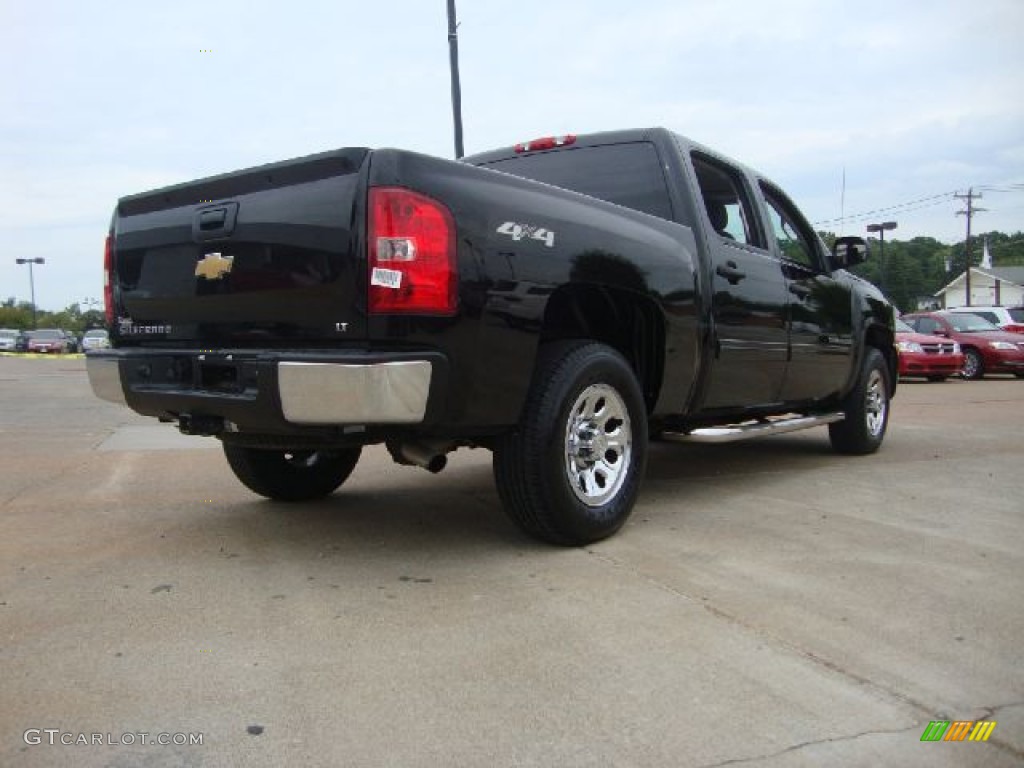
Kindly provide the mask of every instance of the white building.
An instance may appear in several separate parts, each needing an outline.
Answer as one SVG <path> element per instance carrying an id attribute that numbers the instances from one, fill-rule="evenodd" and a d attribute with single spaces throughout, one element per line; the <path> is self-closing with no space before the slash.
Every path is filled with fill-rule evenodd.
<path id="1" fill-rule="evenodd" d="M 999 306 L 1024 306 L 1024 267 L 998 267 L 990 268 L 972 267 L 970 279 L 971 287 L 971 305 L 982 306 L 986 305 Z M 935 294 L 943 308 L 953 308 L 967 305 L 966 294 L 966 273 L 959 276 Z"/>

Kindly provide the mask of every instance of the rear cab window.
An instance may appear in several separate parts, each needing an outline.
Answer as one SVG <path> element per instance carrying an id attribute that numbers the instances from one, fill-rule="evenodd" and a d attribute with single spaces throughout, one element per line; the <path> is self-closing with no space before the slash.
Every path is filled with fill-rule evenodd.
<path id="1" fill-rule="evenodd" d="M 765 239 L 757 223 L 758 219 L 748 190 L 739 171 L 716 159 L 698 152 L 691 152 L 691 158 L 704 208 L 704 212 L 711 230 L 721 240 L 767 250 Z"/>
<path id="2" fill-rule="evenodd" d="M 665 177 L 656 149 L 650 141 L 632 142 L 570 148 L 506 158 L 483 164 L 487 168 L 571 190 L 602 200 L 669 220 L 673 220 L 673 212 Z"/>

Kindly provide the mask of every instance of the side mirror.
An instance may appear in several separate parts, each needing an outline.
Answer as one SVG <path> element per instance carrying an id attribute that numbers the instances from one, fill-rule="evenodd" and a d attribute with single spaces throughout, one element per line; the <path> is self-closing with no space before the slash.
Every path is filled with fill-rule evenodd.
<path id="1" fill-rule="evenodd" d="M 832 251 L 832 258 L 833 268 L 844 269 L 864 262 L 868 256 L 868 246 L 867 241 L 860 237 L 854 236 L 844 236 L 836 239 Z"/>

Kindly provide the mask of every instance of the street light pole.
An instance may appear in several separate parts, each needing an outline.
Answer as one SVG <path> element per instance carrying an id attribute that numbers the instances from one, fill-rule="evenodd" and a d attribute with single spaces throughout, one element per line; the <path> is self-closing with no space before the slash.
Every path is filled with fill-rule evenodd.
<path id="1" fill-rule="evenodd" d="M 464 157 L 462 116 L 461 111 L 461 91 L 458 58 L 458 44 L 455 0 L 447 0 L 448 35 L 450 59 L 452 103 L 454 127 L 455 156 L 457 160 Z"/>
<path id="2" fill-rule="evenodd" d="M 16 258 L 16 264 L 28 264 L 30 275 L 30 290 L 32 309 L 32 321 L 33 331 L 37 326 L 37 311 L 34 290 L 34 285 L 33 264 L 44 264 L 46 259 L 39 257 L 29 259 L 27 258 Z"/>
<path id="3" fill-rule="evenodd" d="M 886 265 L 884 257 L 884 232 L 888 230 L 893 230 L 897 228 L 897 222 L 893 221 L 883 222 L 884 223 L 869 224 L 866 228 L 869 233 L 878 233 L 880 240 L 880 289 L 884 295 L 886 292 Z"/>

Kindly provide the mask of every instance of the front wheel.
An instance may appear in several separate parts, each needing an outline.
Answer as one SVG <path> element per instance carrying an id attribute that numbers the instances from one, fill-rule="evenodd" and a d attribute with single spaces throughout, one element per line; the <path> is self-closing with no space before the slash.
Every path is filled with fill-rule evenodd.
<path id="1" fill-rule="evenodd" d="M 980 352 L 974 349 L 964 350 L 964 361 L 962 370 L 962 374 L 965 379 L 980 379 L 984 374 L 984 364 Z"/>
<path id="2" fill-rule="evenodd" d="M 648 432 L 646 409 L 637 379 L 625 358 L 608 346 L 592 342 L 578 341 L 549 344 L 542 349 L 519 428 L 499 438 L 494 450 L 493 467 L 499 495 L 510 518 L 529 535 L 553 544 L 578 546 L 609 537 L 624 525 L 635 503 L 646 460 Z"/>
<path id="3" fill-rule="evenodd" d="M 882 355 L 877 349 L 869 348 L 866 353 L 860 375 L 855 386 L 843 401 L 844 419 L 829 425 L 829 434 L 833 448 L 840 453 L 860 455 L 873 453 L 880 447 L 887 428 L 891 390 L 887 365 Z"/>
<path id="4" fill-rule="evenodd" d="M 336 490 L 349 476 L 358 462 L 361 451 L 360 446 L 324 451 L 296 451 L 272 450 L 225 443 L 223 447 L 228 463 L 238 479 L 253 492 L 271 499 L 283 501 L 305 501 L 324 497 Z"/>

